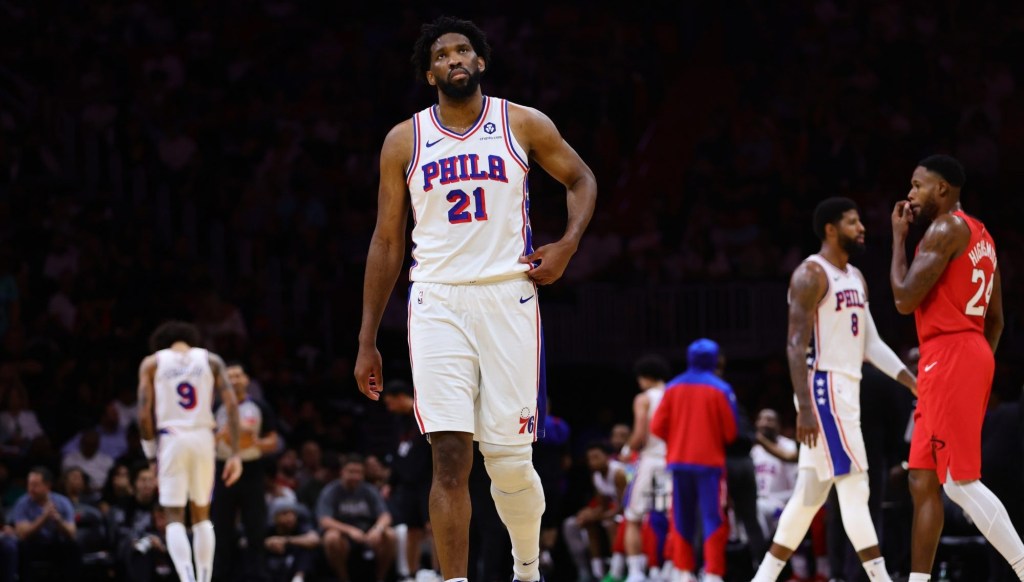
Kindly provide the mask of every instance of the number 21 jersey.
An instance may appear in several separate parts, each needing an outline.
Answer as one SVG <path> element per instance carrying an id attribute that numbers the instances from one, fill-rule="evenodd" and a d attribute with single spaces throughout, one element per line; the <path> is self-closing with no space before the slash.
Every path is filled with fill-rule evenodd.
<path id="1" fill-rule="evenodd" d="M 961 211 L 954 211 L 953 215 L 963 220 L 970 229 L 970 237 L 967 247 L 960 255 L 950 260 L 941 276 L 915 311 L 916 325 L 920 344 L 941 335 L 968 332 L 983 333 L 985 317 L 993 288 L 995 271 L 997 267 L 996 249 L 993 239 L 982 222 Z"/>
<path id="2" fill-rule="evenodd" d="M 184 352 L 167 349 L 156 352 L 157 362 L 154 385 L 156 425 L 158 429 L 213 429 L 216 425 L 212 410 L 214 380 L 207 350 L 200 348 L 191 348 Z"/>
<path id="3" fill-rule="evenodd" d="M 533 252 L 529 220 L 528 157 L 513 136 L 508 119 L 508 102 L 502 99 L 483 96 L 481 115 L 465 133 L 460 134 L 442 126 L 436 105 L 419 112 L 413 116 L 414 141 L 413 157 L 406 175 L 414 218 L 411 281 L 453 284 L 506 280 L 530 269 L 530 265 L 517 262 L 520 257 Z"/>

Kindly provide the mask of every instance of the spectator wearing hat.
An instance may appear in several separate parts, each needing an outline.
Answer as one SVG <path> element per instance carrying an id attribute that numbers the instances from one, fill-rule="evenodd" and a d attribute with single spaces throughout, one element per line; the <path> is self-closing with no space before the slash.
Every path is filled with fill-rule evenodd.
<path id="1" fill-rule="evenodd" d="M 313 570 L 316 552 L 320 545 L 320 537 L 313 525 L 308 509 L 298 503 L 284 500 L 279 500 L 272 504 L 269 510 L 272 522 L 267 531 L 264 541 L 266 556 L 267 570 L 271 582 L 304 582 Z"/>
<path id="2" fill-rule="evenodd" d="M 399 573 L 407 578 L 415 575 L 421 563 L 421 546 L 428 530 L 429 518 L 428 508 L 430 485 L 432 481 L 432 465 L 430 445 L 420 431 L 415 419 L 414 406 L 414 391 L 412 385 L 404 380 L 392 380 L 387 383 L 383 392 L 386 408 L 395 416 L 396 448 L 392 455 L 390 477 L 387 498 L 392 511 L 395 525 L 405 525 L 405 568 L 399 566 Z"/>

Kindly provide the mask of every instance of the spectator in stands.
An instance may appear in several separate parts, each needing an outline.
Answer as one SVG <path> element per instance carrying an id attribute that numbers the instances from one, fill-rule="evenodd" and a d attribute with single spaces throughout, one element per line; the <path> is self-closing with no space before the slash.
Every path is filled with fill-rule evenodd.
<path id="1" fill-rule="evenodd" d="M 322 532 L 325 556 L 336 577 L 343 581 L 349 580 L 349 556 L 371 555 L 376 564 L 376 577 L 378 582 L 383 581 L 394 562 L 397 550 L 395 535 L 391 526 L 392 518 L 379 491 L 365 482 L 365 471 L 363 457 L 352 453 L 342 461 L 340 478 L 325 487 L 318 500 L 316 514 Z"/>
<path id="2" fill-rule="evenodd" d="M 111 539 L 110 545 L 118 556 L 123 566 L 126 567 L 132 545 L 153 525 L 153 515 L 157 508 L 156 474 L 147 464 L 137 469 L 133 481 L 134 494 L 128 502 L 112 505 L 108 515 L 108 520 Z"/>
<path id="3" fill-rule="evenodd" d="M 602 442 L 593 442 L 587 446 L 586 457 L 594 492 L 588 504 L 563 522 L 563 534 L 577 569 L 579 580 L 584 581 L 594 579 L 601 580 L 606 574 L 605 557 L 617 531 L 616 517 L 621 511 L 621 501 L 627 485 L 626 465 L 612 458 L 612 454 L 613 446 Z"/>
<path id="4" fill-rule="evenodd" d="M 2 365 L 0 369 L 0 374 L 10 376 L 4 404 L 4 409 L 0 414 L 0 437 L 6 453 L 16 456 L 21 456 L 26 454 L 31 441 L 45 435 L 34 411 L 28 408 L 29 404 L 25 387 L 21 382 L 14 367 L 10 365 Z"/>
<path id="5" fill-rule="evenodd" d="M 85 429 L 78 440 L 76 449 L 64 454 L 62 462 L 62 469 L 79 468 L 89 476 L 91 492 L 97 492 L 104 486 L 108 473 L 114 465 L 114 460 L 99 449 L 100 437 L 95 429 Z"/>
<path id="6" fill-rule="evenodd" d="M 76 540 L 83 553 L 102 551 L 106 549 L 109 538 L 107 532 L 107 524 L 102 513 L 96 505 L 99 498 L 98 494 L 89 488 L 88 483 L 89 477 L 80 469 L 76 467 L 70 467 L 63 472 L 60 479 L 61 490 L 72 504 L 74 511 L 74 521 L 76 525 Z"/>
<path id="7" fill-rule="evenodd" d="M 307 441 L 303 446 L 304 455 L 310 462 L 309 467 L 314 467 L 300 474 L 300 486 L 296 494 L 299 501 L 305 506 L 311 508 L 315 507 L 320 494 L 325 486 L 337 476 L 340 470 L 339 455 L 332 451 L 322 454 L 320 452 L 320 446 L 314 441 Z"/>
<path id="8" fill-rule="evenodd" d="M 11 510 L 10 519 L 14 524 L 19 541 L 19 561 L 22 572 L 22 580 L 29 580 L 35 563 L 43 561 L 59 572 L 63 580 L 78 580 L 81 563 L 81 553 L 75 539 L 76 530 L 74 509 L 67 497 L 52 491 L 53 474 L 46 467 L 34 467 L 28 474 L 28 491 Z"/>
<path id="9" fill-rule="evenodd" d="M 267 530 L 264 540 L 264 545 L 267 555 L 267 568 L 271 582 L 304 582 L 313 572 L 317 550 L 320 546 L 320 537 L 313 525 L 309 510 L 302 505 L 285 501 L 277 501 L 270 509 L 272 523 Z"/>
<path id="10" fill-rule="evenodd" d="M 109 513 L 112 506 L 122 506 L 130 502 L 134 493 L 129 465 L 121 462 L 116 462 L 108 473 L 106 481 L 101 491 L 97 505 L 105 515 Z"/>
<path id="11" fill-rule="evenodd" d="M 112 460 L 117 459 L 126 453 L 128 446 L 126 429 L 121 426 L 118 409 L 114 402 L 108 402 L 104 407 L 99 423 L 93 428 L 83 430 L 78 433 L 62 447 L 62 454 L 66 455 L 80 448 L 79 442 L 87 431 L 94 431 L 98 438 L 98 449 Z M 102 482 L 105 478 L 105 474 L 98 485 L 102 487 Z"/>
<path id="12" fill-rule="evenodd" d="M 759 412 L 755 423 L 757 444 L 752 447 L 750 455 L 754 462 L 757 478 L 757 497 L 758 517 L 765 537 L 771 539 L 778 524 L 778 518 L 792 494 L 796 482 L 798 449 L 796 442 L 780 434 L 778 414 L 773 409 L 764 409 Z"/>
<path id="13" fill-rule="evenodd" d="M 167 520 L 162 507 L 155 505 L 150 512 L 150 519 L 145 526 L 126 539 L 122 547 L 120 556 L 126 577 L 133 582 L 175 582 L 179 581 L 166 547 L 166 532 Z"/>
<path id="14" fill-rule="evenodd" d="M 405 526 L 404 549 L 404 569 L 400 564 L 399 573 L 407 577 L 415 576 L 420 567 L 422 558 L 421 551 L 429 523 L 428 503 L 430 486 L 432 479 L 432 466 L 430 445 L 420 431 L 414 416 L 414 394 L 412 385 L 405 380 L 395 379 L 387 382 L 383 393 L 385 405 L 394 418 L 397 445 L 392 457 L 388 501 L 393 512 L 394 524 Z"/>

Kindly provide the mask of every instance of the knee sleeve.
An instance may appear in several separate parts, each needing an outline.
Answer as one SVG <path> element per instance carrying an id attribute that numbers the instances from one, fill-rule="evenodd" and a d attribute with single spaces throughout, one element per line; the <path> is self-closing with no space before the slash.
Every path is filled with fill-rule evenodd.
<path id="1" fill-rule="evenodd" d="M 532 464 L 532 446 L 528 444 L 514 445 L 497 445 L 485 443 L 480 443 L 479 447 L 485 463 L 485 467 L 494 488 L 503 493 L 512 494 L 534 487 L 541 489 L 541 482 Z"/>
<path id="2" fill-rule="evenodd" d="M 857 472 L 842 477 L 836 480 L 837 495 L 841 512 L 844 528 L 853 547 L 858 551 L 878 545 L 878 540 L 868 506 L 870 491 L 867 473 L 863 472 Z"/>
<path id="3" fill-rule="evenodd" d="M 787 503 L 780 517 L 773 542 L 791 550 L 795 550 L 803 539 L 814 517 L 827 498 L 828 493 L 832 485 L 832 481 L 819 481 L 814 471 L 809 469 L 804 469 L 799 472 L 793 495 Z"/>

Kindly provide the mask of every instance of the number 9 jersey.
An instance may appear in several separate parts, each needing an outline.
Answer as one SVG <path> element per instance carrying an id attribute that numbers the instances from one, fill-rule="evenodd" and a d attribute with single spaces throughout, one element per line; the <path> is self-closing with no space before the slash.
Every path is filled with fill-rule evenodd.
<path id="1" fill-rule="evenodd" d="M 533 252 L 529 220 L 528 173 L 528 156 L 512 135 L 508 119 L 508 101 L 484 96 L 480 117 L 463 135 L 443 127 L 435 105 L 413 115 L 414 140 L 412 160 L 406 174 L 414 218 L 411 281 L 449 284 L 480 283 L 509 279 L 530 269 L 530 265 L 517 262 L 520 257 Z"/>
<path id="2" fill-rule="evenodd" d="M 941 276 L 915 311 L 915 317 L 919 341 L 922 346 L 928 341 L 941 335 L 969 332 L 984 333 L 984 324 L 989 300 L 993 291 L 994 275 L 997 265 L 996 249 L 993 239 L 982 222 L 961 211 L 954 211 L 953 215 L 964 221 L 970 229 L 970 238 L 967 246 L 962 254 L 950 260 Z"/>
<path id="3" fill-rule="evenodd" d="M 207 350 L 200 348 L 191 348 L 187 351 L 182 352 L 166 349 L 156 352 L 157 361 L 154 386 L 156 426 L 158 430 L 175 429 L 212 429 L 217 426 L 212 412 L 214 380 Z"/>

